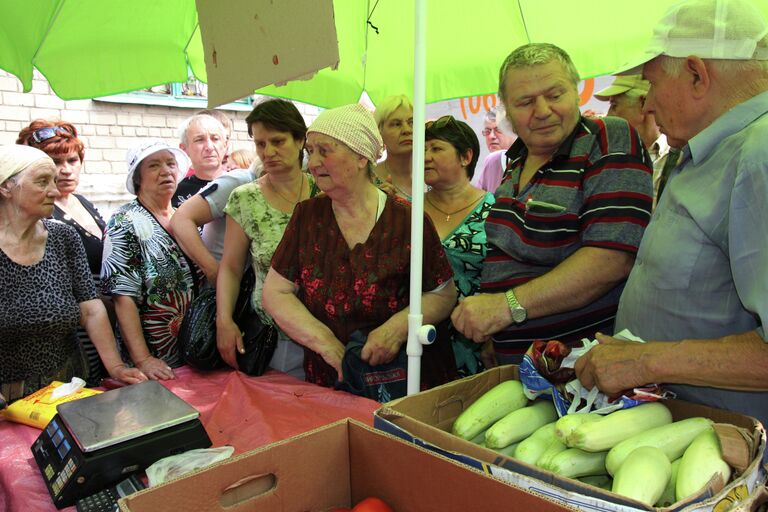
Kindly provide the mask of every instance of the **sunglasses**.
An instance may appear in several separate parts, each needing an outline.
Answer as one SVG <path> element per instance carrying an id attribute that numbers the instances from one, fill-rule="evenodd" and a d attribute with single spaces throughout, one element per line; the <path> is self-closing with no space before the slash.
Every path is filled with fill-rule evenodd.
<path id="1" fill-rule="evenodd" d="M 472 147 L 472 143 L 462 128 L 452 115 L 445 115 L 433 121 L 429 121 L 425 123 L 425 128 L 428 129 L 441 130 L 445 128 L 456 132 L 464 143 L 467 144 L 467 147 Z M 436 138 L 442 139 L 442 135 Z"/>
<path id="2" fill-rule="evenodd" d="M 30 137 L 36 144 L 40 144 L 52 138 L 56 137 L 60 134 L 64 134 L 75 135 L 65 128 L 60 126 L 55 127 L 47 127 L 41 128 L 33 132 Z"/>

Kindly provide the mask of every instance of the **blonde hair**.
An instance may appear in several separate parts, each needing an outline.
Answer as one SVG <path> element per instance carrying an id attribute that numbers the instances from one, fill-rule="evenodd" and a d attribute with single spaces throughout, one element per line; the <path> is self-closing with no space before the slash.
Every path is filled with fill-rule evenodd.
<path id="1" fill-rule="evenodd" d="M 230 160 L 235 163 L 237 168 L 242 169 L 249 169 L 255 158 L 255 152 L 251 150 L 247 149 L 238 149 L 231 152 L 229 155 Z"/>
<path id="2" fill-rule="evenodd" d="M 374 113 L 374 117 L 379 130 L 381 130 L 385 122 L 392 114 L 396 110 L 402 106 L 412 111 L 413 109 L 413 105 L 410 99 L 405 95 L 394 95 L 386 98 L 378 104 Z"/>

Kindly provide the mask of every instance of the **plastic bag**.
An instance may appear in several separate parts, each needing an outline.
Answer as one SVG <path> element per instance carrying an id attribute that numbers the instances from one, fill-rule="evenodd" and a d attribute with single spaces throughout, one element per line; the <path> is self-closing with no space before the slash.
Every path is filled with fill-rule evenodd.
<path id="1" fill-rule="evenodd" d="M 559 415 L 593 412 L 601 414 L 607 414 L 616 410 L 629 408 L 648 401 L 654 401 L 666 398 L 672 394 L 661 390 L 660 385 L 652 384 L 623 391 L 619 396 L 607 396 L 596 387 L 589 389 L 584 388 L 575 376 L 574 368 L 576 360 L 600 342 L 583 338 L 581 347 L 569 349 L 559 342 L 553 341 L 548 342 L 536 341 L 528 350 L 519 368 L 520 377 L 527 397 L 532 400 L 542 396 L 552 399 Z M 621 340 L 645 343 L 626 329 L 613 336 Z"/>
<path id="2" fill-rule="evenodd" d="M 167 457 L 159 460 L 151 465 L 146 469 L 146 473 L 149 483 L 149 488 L 173 479 L 177 478 L 185 474 L 229 458 L 234 452 L 234 447 L 230 446 L 223 446 L 216 448 L 194 449 L 180 454 Z"/>

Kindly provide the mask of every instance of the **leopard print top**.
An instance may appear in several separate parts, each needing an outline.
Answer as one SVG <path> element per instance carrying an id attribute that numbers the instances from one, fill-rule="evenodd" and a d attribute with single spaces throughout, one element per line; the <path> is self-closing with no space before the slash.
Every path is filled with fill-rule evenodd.
<path id="1" fill-rule="evenodd" d="M 38 263 L 30 265 L 18 265 L 0 249 L 0 347 L 0 383 L 14 382 L 53 372 L 68 362 L 76 348 L 77 339 L 75 333 L 80 320 L 79 303 L 97 297 L 83 245 L 75 229 L 58 221 L 46 218 L 43 222 L 49 233 L 43 257 Z"/>

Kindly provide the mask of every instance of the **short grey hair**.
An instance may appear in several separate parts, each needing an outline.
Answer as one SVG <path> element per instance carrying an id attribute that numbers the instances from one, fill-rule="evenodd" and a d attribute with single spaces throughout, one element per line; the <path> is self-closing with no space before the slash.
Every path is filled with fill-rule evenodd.
<path id="1" fill-rule="evenodd" d="M 212 116 L 207 114 L 196 114 L 187 118 L 179 125 L 178 131 L 179 143 L 187 145 L 187 133 L 190 126 L 196 122 L 206 122 L 210 123 L 212 121 L 221 128 L 221 132 L 226 139 L 228 139 L 227 129 L 225 127 L 219 120 Z"/>
<path id="2" fill-rule="evenodd" d="M 500 68 L 499 77 L 499 89 L 498 94 L 502 101 L 505 102 L 505 92 L 506 78 L 509 70 L 529 67 L 547 64 L 553 61 L 559 62 L 573 83 L 576 88 L 580 80 L 579 74 L 567 52 L 555 45 L 548 43 L 531 43 L 519 47 L 507 56 Z"/>

